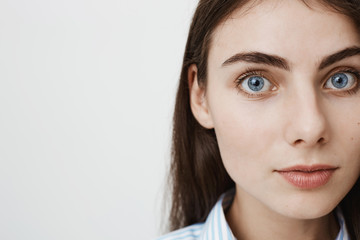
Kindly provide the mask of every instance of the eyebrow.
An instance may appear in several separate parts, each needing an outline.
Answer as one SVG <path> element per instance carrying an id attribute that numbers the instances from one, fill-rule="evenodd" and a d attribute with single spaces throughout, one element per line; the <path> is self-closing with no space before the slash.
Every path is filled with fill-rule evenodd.
<path id="1" fill-rule="evenodd" d="M 355 47 L 350 47 L 339 51 L 324 58 L 321 62 L 319 66 L 319 70 L 323 69 L 343 59 L 357 55 L 360 55 L 360 47 L 354 46 Z"/>
<path id="2" fill-rule="evenodd" d="M 264 64 L 280 68 L 286 70 L 290 71 L 289 63 L 283 58 L 275 55 L 267 54 L 259 52 L 247 52 L 243 53 L 238 53 L 234 55 L 225 61 L 222 65 L 223 67 L 226 66 L 231 65 L 238 62 L 247 62 L 251 63 Z M 349 47 L 332 54 L 324 58 L 320 63 L 318 69 L 321 70 L 343 59 L 357 55 L 360 55 L 360 47 L 355 46 L 353 47 Z"/>
<path id="3" fill-rule="evenodd" d="M 287 62 L 284 58 L 275 55 L 271 55 L 259 52 L 247 52 L 245 53 L 238 53 L 234 55 L 225 61 L 222 65 L 222 66 L 226 66 L 239 62 L 246 62 L 253 63 L 264 64 L 280 68 L 287 70 L 291 70 Z"/>

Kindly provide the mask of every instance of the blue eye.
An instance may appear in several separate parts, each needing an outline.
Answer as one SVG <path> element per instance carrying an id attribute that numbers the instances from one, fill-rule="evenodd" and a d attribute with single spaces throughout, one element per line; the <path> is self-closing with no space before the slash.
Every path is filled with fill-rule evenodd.
<path id="1" fill-rule="evenodd" d="M 264 83 L 264 79 L 258 76 L 253 76 L 248 79 L 247 84 L 250 90 L 251 89 L 253 91 L 259 91 L 263 88 L 265 84 Z"/>
<path id="2" fill-rule="evenodd" d="M 271 89 L 269 88 L 273 85 L 270 82 L 270 81 L 263 77 L 259 76 L 252 76 L 245 78 L 241 83 L 241 85 L 242 89 L 246 91 L 246 92 L 253 93 L 268 91 Z"/>
<path id="3" fill-rule="evenodd" d="M 352 75 L 354 74 L 346 73 L 336 73 L 327 80 L 325 84 L 325 88 L 342 90 L 344 89 L 346 90 L 350 88 L 354 85 L 356 81 L 354 76 Z"/>

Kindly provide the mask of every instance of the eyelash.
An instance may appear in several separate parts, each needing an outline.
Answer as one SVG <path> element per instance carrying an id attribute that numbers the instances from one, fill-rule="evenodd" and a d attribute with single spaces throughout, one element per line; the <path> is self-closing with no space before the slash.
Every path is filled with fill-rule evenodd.
<path id="1" fill-rule="evenodd" d="M 235 81 L 235 87 L 238 91 L 239 92 L 250 98 L 255 98 L 264 97 L 264 96 L 269 94 L 269 92 L 255 93 L 257 94 L 247 92 L 242 89 L 241 85 L 243 81 L 252 76 L 259 76 L 268 80 L 273 86 L 277 87 L 277 85 L 272 82 L 269 78 L 265 76 L 264 71 L 265 70 L 246 69 L 244 73 L 239 76 Z M 331 72 L 325 79 L 322 84 L 323 87 L 330 78 L 334 75 L 338 73 L 346 73 L 351 74 L 354 76 L 355 80 L 356 81 L 355 86 L 350 89 L 345 91 L 339 90 L 331 90 L 334 92 L 345 96 L 348 95 L 353 95 L 357 93 L 360 88 L 360 71 L 354 69 L 354 68 L 347 67 L 345 68 L 337 68 L 332 71 Z"/>
<path id="2" fill-rule="evenodd" d="M 273 86 L 277 86 L 271 82 L 268 77 L 265 76 L 264 71 L 264 70 L 247 69 L 246 68 L 245 73 L 241 74 L 235 81 L 235 86 L 239 93 L 244 94 L 248 97 L 250 98 L 254 98 L 263 97 L 268 94 L 267 92 L 259 93 L 255 93 L 257 94 L 247 92 L 243 90 L 242 89 L 241 85 L 244 80 L 250 77 L 255 76 L 259 76 L 263 78 L 266 78 Z"/>
<path id="3" fill-rule="evenodd" d="M 333 76 L 338 73 L 347 73 L 353 75 L 353 76 L 355 79 L 355 86 L 350 89 L 345 91 L 337 90 L 331 90 L 334 92 L 345 96 L 348 95 L 353 95 L 357 93 L 360 87 L 360 83 L 359 85 L 360 79 L 360 71 L 357 70 L 353 68 L 347 67 L 341 67 L 343 68 L 338 68 L 334 69 L 329 75 L 328 74 L 322 85 L 323 87 L 329 79 Z"/>

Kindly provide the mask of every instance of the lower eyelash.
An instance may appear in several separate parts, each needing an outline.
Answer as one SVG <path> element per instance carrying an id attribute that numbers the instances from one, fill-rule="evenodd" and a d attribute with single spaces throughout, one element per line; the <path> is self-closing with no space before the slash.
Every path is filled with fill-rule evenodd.
<path id="1" fill-rule="evenodd" d="M 346 91 L 344 92 L 349 95 L 353 95 L 357 93 L 360 88 L 359 79 L 358 77 L 356 84 L 356 86 L 351 89 L 350 89 Z"/>

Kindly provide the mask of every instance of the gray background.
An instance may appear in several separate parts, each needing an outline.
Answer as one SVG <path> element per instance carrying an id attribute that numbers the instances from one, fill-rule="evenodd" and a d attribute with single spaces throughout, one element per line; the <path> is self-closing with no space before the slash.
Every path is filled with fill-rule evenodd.
<path id="1" fill-rule="evenodd" d="M 0 239 L 152 239 L 159 234 L 165 171 L 169 161 L 171 122 L 174 97 L 189 23 L 197 0 L 143 0 L 137 1 L 111 0 L 0 0 Z"/>

